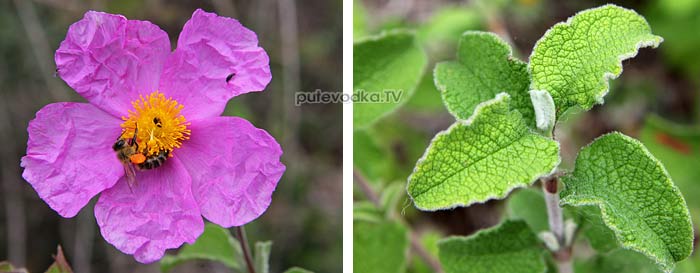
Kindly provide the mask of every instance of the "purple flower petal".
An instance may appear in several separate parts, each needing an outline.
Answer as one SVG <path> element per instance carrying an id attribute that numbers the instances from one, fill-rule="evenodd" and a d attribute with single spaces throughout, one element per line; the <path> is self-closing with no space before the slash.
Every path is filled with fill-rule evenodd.
<path id="1" fill-rule="evenodd" d="M 217 116 L 221 114 L 229 99 L 240 94 L 256 91 L 262 91 L 271 80 L 269 64 L 269 59 L 265 51 L 259 46 L 256 34 L 243 26 L 236 20 L 224 17 L 220 17 L 213 13 L 208 13 L 199 9 L 194 12 L 192 17 L 185 25 L 179 37 L 177 48 L 167 59 L 160 85 L 160 91 L 184 105 L 183 114 L 188 120 Z"/>
<path id="2" fill-rule="evenodd" d="M 58 74 L 70 86 L 94 105 L 115 116 L 119 117 L 126 114 L 127 109 L 131 109 L 131 102 L 139 97 L 139 94 L 149 94 L 157 89 L 164 62 L 170 52 L 170 44 L 167 34 L 157 26 L 146 21 L 127 20 L 124 16 L 92 11 L 85 14 L 83 19 L 71 25 L 64 40 L 56 52 L 55 59 Z"/>
<path id="3" fill-rule="evenodd" d="M 193 192 L 203 216 L 212 222 L 225 227 L 238 226 L 248 223 L 261 215 L 270 204 L 272 194 L 285 169 L 284 165 L 279 161 L 282 151 L 278 143 L 266 131 L 256 128 L 244 119 L 233 117 L 218 117 L 192 122 L 191 128 L 192 132 L 191 139 L 184 143 L 182 147 L 175 151 L 175 156 L 181 160 L 192 177 Z"/>
<path id="4" fill-rule="evenodd" d="M 192 244 L 203 231 L 204 224 L 197 205 L 192 195 L 191 188 L 191 179 L 187 172 L 177 158 L 169 158 L 162 167 L 150 170 L 137 172 L 137 184 L 130 188 L 125 178 L 121 179 L 115 186 L 103 192 L 95 207 L 95 216 L 104 239 L 126 254 L 133 254 L 136 260 L 143 263 L 148 263 L 158 260 L 163 256 L 166 249 L 177 248 L 185 242 Z"/>
<path id="5" fill-rule="evenodd" d="M 24 169 L 23 176 L 33 187 L 44 201 L 63 217 L 73 217 L 94 196 L 105 189 L 111 187 L 123 176 L 123 168 L 111 148 L 119 135 L 121 121 L 90 104 L 80 103 L 54 103 L 46 106 L 36 113 L 36 118 L 29 123 L 28 130 L 29 135 L 27 153 L 21 160 L 21 165 Z"/>

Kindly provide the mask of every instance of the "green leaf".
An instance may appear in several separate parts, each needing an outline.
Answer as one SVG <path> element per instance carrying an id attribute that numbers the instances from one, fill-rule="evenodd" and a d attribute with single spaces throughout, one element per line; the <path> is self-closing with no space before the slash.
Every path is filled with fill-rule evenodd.
<path id="1" fill-rule="evenodd" d="M 466 121 L 458 121 L 447 130 L 440 133 L 435 137 L 423 156 L 417 163 L 413 173 L 408 180 L 408 192 L 417 208 L 424 210 L 444 209 L 459 206 L 465 206 L 495 198 L 502 199 L 513 189 L 530 185 L 539 177 L 551 173 L 560 161 L 558 143 L 552 140 L 531 132 L 520 113 L 509 108 L 510 96 L 502 92 L 492 100 L 478 106 L 473 117 Z"/>
<path id="2" fill-rule="evenodd" d="M 390 151 L 387 147 L 379 145 L 367 130 L 358 130 L 353 132 L 353 166 L 361 171 L 362 174 L 366 177 L 367 181 L 373 184 L 380 184 L 385 181 L 391 171 Z"/>
<path id="3" fill-rule="evenodd" d="M 662 164 L 650 154 L 648 150 L 638 141 L 619 133 L 612 133 L 601 137 L 581 150 L 577 158 L 574 172 L 563 179 L 565 187 L 561 194 L 561 204 L 575 206 L 595 205 L 600 208 L 603 221 L 615 234 L 622 247 L 640 252 L 656 262 L 663 271 L 670 272 L 675 263 L 689 256 L 693 248 L 693 231 L 688 210 L 679 190 L 674 185 Z"/>
<path id="4" fill-rule="evenodd" d="M 0 272 L 5 272 L 14 270 L 14 266 L 13 265 L 6 261 L 2 261 L 1 263 L 0 261 Z"/>
<path id="5" fill-rule="evenodd" d="M 10 263 L 6 261 L 2 261 L 1 263 L 0 261 L 0 273 L 28 273 L 27 269 L 23 268 L 17 268 L 15 267 Z"/>
<path id="6" fill-rule="evenodd" d="M 483 26 L 483 15 L 476 10 L 477 9 L 457 6 L 446 6 L 435 12 L 427 22 L 421 24 L 417 32 L 418 39 L 422 42 L 437 46 L 445 46 L 445 44 L 453 46 L 458 42 L 458 37 L 466 31 L 478 29 Z"/>
<path id="7" fill-rule="evenodd" d="M 269 259 L 271 250 L 272 242 L 270 241 L 263 242 L 256 242 L 255 247 L 255 254 L 254 261 L 256 272 L 265 273 L 269 273 L 270 269 L 269 268 Z"/>
<path id="8" fill-rule="evenodd" d="M 445 109 L 441 96 L 441 92 L 436 89 L 434 82 L 434 73 L 424 73 L 413 95 L 406 104 L 404 109 L 414 112 L 435 114 L 437 112 L 441 114 Z"/>
<path id="9" fill-rule="evenodd" d="M 664 163 L 673 180 L 680 190 L 691 208 L 692 217 L 696 224 L 700 225 L 700 181 L 700 140 L 700 127 L 685 126 L 668 121 L 656 116 L 650 116 L 646 121 L 640 133 L 639 138 L 654 156 Z"/>
<path id="10" fill-rule="evenodd" d="M 544 197 L 541 190 L 537 190 L 532 188 L 526 188 L 517 191 L 510 195 L 506 204 L 506 210 L 510 219 L 521 219 L 525 221 L 535 233 L 538 233 L 549 230 L 548 217 Z"/>
<path id="11" fill-rule="evenodd" d="M 66 259 L 63 253 L 62 248 L 60 245 L 57 248 L 57 252 L 55 256 L 54 257 L 54 263 L 44 272 L 47 273 L 73 273 L 73 271 Z"/>
<path id="12" fill-rule="evenodd" d="M 588 241 L 592 248 L 601 253 L 609 252 L 620 247 L 616 239 L 615 234 L 603 221 L 600 209 L 596 206 L 582 206 L 577 210 L 583 218 L 583 222 L 581 227 L 581 231 Z"/>
<path id="13" fill-rule="evenodd" d="M 654 263 L 643 255 L 633 251 L 623 249 L 619 249 L 605 255 L 597 255 L 584 262 L 579 262 L 575 263 L 575 272 L 578 273 L 660 273 L 661 271 L 656 267 Z"/>
<path id="14" fill-rule="evenodd" d="M 395 30 L 364 39 L 354 44 L 353 65 L 353 96 L 357 98 L 353 106 L 353 120 L 354 128 L 359 129 L 369 126 L 378 119 L 390 113 L 410 98 L 422 75 L 427 62 L 426 54 L 417 42 L 413 33 L 406 31 Z"/>
<path id="15" fill-rule="evenodd" d="M 381 207 L 384 212 L 388 220 L 392 215 L 396 214 L 396 212 L 399 202 L 407 200 L 406 199 L 405 183 L 401 182 L 397 183 L 392 183 L 388 185 L 383 189 L 380 197 L 380 201 Z"/>
<path id="16" fill-rule="evenodd" d="M 513 57 L 510 46 L 493 33 L 476 31 L 467 31 L 462 35 L 459 45 L 456 61 L 443 62 L 436 65 L 434 73 L 436 87 L 442 92 L 443 100 L 450 113 L 458 119 L 468 119 L 480 103 L 493 99 L 496 94 L 506 91 L 512 98 L 512 107 L 520 112 L 529 124 L 534 124 L 534 113 L 528 90 L 529 81 L 527 69 L 525 63 Z"/>
<path id="17" fill-rule="evenodd" d="M 377 223 L 385 220 L 385 215 L 378 209 L 374 205 L 374 204 L 368 201 L 357 201 L 353 203 L 353 220 L 359 220 Z"/>
<path id="18" fill-rule="evenodd" d="M 298 267 L 293 267 L 283 272 L 286 273 L 312 273 L 314 272 Z"/>
<path id="19" fill-rule="evenodd" d="M 481 231 L 469 237 L 450 237 L 441 241 L 439 245 L 439 257 L 446 273 L 458 273 L 465 272 L 482 273 L 500 272 L 539 273 L 545 272 L 544 249 L 540 247 L 540 243 L 537 237 L 524 221 L 517 221 L 507 220 L 496 227 Z"/>
<path id="20" fill-rule="evenodd" d="M 353 232 L 353 266 L 355 272 L 372 273 L 395 273 L 404 272 L 406 265 L 406 257 L 408 249 L 408 238 L 407 231 L 405 227 L 395 222 L 385 221 L 378 223 L 373 223 L 361 221 L 354 221 Z"/>
<path id="21" fill-rule="evenodd" d="M 635 56 L 639 48 L 651 46 L 656 47 L 664 40 L 660 37 L 652 35 L 650 27 L 644 18 L 632 10 L 612 5 L 606 5 L 580 12 L 566 21 L 555 25 L 537 42 L 530 57 L 529 69 L 532 82 L 530 88 L 534 90 L 543 90 L 550 93 L 557 107 L 557 115 L 560 115 L 569 108 L 577 105 L 586 110 L 591 108 L 594 104 L 601 104 L 609 89 L 608 80 L 616 78 L 622 73 L 622 65 L 621 61 Z"/>
<path id="22" fill-rule="evenodd" d="M 214 224 L 207 223 L 203 232 L 194 244 L 183 246 L 177 255 L 167 255 L 160 260 L 161 272 L 168 272 L 173 268 L 183 262 L 199 259 L 203 259 L 220 262 L 230 268 L 237 270 L 241 270 L 241 264 L 239 261 L 243 255 L 238 241 L 231 236 L 230 232 L 226 229 Z"/>
<path id="23" fill-rule="evenodd" d="M 353 0 L 353 39 L 356 40 L 368 34 L 367 27 L 366 12 L 361 0 Z"/>

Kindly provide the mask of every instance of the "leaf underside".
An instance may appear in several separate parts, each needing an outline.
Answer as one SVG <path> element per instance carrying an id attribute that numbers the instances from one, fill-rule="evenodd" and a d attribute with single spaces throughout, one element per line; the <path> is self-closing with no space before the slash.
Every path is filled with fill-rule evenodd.
<path id="1" fill-rule="evenodd" d="M 537 237 L 524 221 L 507 220 L 496 227 L 481 231 L 469 237 L 451 237 L 441 240 L 438 245 L 439 249 L 439 259 L 446 273 L 457 273 L 468 272 L 475 273 L 506 272 L 531 273 L 541 273 L 545 271 L 545 262 L 543 256 L 544 251 Z"/>
<path id="2" fill-rule="evenodd" d="M 528 186 L 541 176 L 551 173 L 560 160 L 558 143 L 532 132 L 516 110 L 511 110 L 509 106 L 510 96 L 502 92 L 492 100 L 484 103 L 477 108 L 473 117 L 466 121 L 458 121 L 447 130 L 436 135 L 424 155 L 418 162 L 408 182 L 408 192 L 417 208 L 424 210 L 446 209 L 458 206 L 465 206 L 495 198 L 502 199 L 514 188 Z"/>
<path id="3" fill-rule="evenodd" d="M 644 18 L 634 11 L 613 5 L 606 5 L 580 12 L 565 22 L 557 24 L 549 30 L 536 44 L 530 59 L 528 68 L 531 76 L 531 90 L 547 90 L 555 101 L 558 116 L 570 108 L 578 105 L 585 110 L 603 102 L 603 98 L 609 89 L 608 80 L 618 77 L 622 71 L 621 61 L 635 56 L 639 48 L 649 46 L 656 47 L 664 40 L 660 37 L 652 34 L 650 27 Z"/>
<path id="4" fill-rule="evenodd" d="M 619 244 L 624 248 L 634 250 L 645 255 L 657 263 L 662 270 L 670 273 L 675 263 L 689 256 L 693 246 L 693 231 L 688 210 L 685 201 L 660 162 L 653 157 L 643 145 L 636 140 L 619 133 L 612 133 L 599 138 L 581 151 L 577 158 L 574 172 L 562 178 L 566 187 L 561 194 L 561 205 L 582 206 L 595 205 L 599 207 L 603 221 L 614 233 Z"/>
<path id="5" fill-rule="evenodd" d="M 509 45 L 493 33 L 476 31 L 466 31 L 460 39 L 456 61 L 443 62 L 436 65 L 434 73 L 436 87 L 442 92 L 443 101 L 450 113 L 458 119 L 467 120 L 472 114 L 476 106 L 485 101 L 493 99 L 498 93 L 507 92 L 512 98 L 512 107 L 520 112 L 529 125 L 534 125 L 534 113 L 528 92 L 529 78 L 526 64 L 512 56 L 512 51 Z"/>

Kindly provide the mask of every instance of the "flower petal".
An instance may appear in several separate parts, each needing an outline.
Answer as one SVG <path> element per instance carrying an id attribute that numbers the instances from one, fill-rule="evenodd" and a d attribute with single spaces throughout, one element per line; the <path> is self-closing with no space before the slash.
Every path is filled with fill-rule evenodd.
<path id="1" fill-rule="evenodd" d="M 92 11 L 88 11 L 81 20 L 71 25 L 64 40 L 56 52 L 55 59 L 58 74 L 71 87 L 93 104 L 113 115 L 119 117 L 126 114 L 131 107 L 130 102 L 138 98 L 140 94 L 147 94 L 157 90 L 159 81 L 164 62 L 170 52 L 170 44 L 167 34 L 157 26 L 147 21 L 127 20 L 124 16 Z"/>
<path id="2" fill-rule="evenodd" d="M 63 217 L 73 217 L 86 205 L 93 196 L 115 184 L 123 174 L 123 169 L 111 147 L 119 135 L 121 121 L 90 104 L 82 103 L 54 103 L 46 106 L 36 113 L 36 118 L 29 123 L 28 132 L 27 155 L 21 159 L 21 165 L 24 169 L 23 176 L 32 186 L 46 203 Z"/>
<path id="3" fill-rule="evenodd" d="M 240 94 L 256 91 L 262 91 L 271 80 L 268 55 L 258 44 L 257 36 L 254 32 L 244 27 L 236 20 L 224 17 L 220 17 L 213 13 L 208 13 L 198 9 L 194 13 L 192 17 L 185 25 L 179 37 L 177 48 L 167 59 L 161 81 L 160 90 L 184 105 L 183 114 L 189 120 L 221 115 L 229 99 Z M 226 79 L 233 74 L 230 80 Z"/>
<path id="4" fill-rule="evenodd" d="M 266 131 L 256 128 L 245 119 L 234 117 L 216 117 L 204 120 L 193 121 L 191 127 L 192 133 L 191 138 L 175 151 L 175 156 L 181 160 L 192 177 L 193 192 L 203 216 L 212 222 L 225 227 L 238 226 L 248 223 L 261 215 L 270 204 L 272 194 L 285 169 L 284 165 L 279 161 L 282 151 L 278 143 Z"/>
<path id="5" fill-rule="evenodd" d="M 106 240 L 124 253 L 133 254 L 136 260 L 142 263 L 148 263 L 158 260 L 163 256 L 166 249 L 177 248 L 185 242 L 192 244 L 203 231 L 204 224 L 197 205 L 192 195 L 190 177 L 177 158 L 169 158 L 162 167 L 150 170 L 137 172 L 136 185 L 129 187 L 126 178 L 122 178 L 114 187 L 103 192 L 95 206 L 95 216 L 103 236 Z"/>

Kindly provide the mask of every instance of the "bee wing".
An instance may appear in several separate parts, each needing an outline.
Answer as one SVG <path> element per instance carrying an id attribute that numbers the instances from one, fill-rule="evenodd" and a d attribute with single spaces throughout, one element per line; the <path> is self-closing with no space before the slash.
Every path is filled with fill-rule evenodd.
<path id="1" fill-rule="evenodd" d="M 130 163 L 124 163 L 124 168 L 125 174 L 127 181 L 127 183 L 131 191 L 133 192 L 133 188 L 136 184 L 136 171 L 134 165 Z"/>

